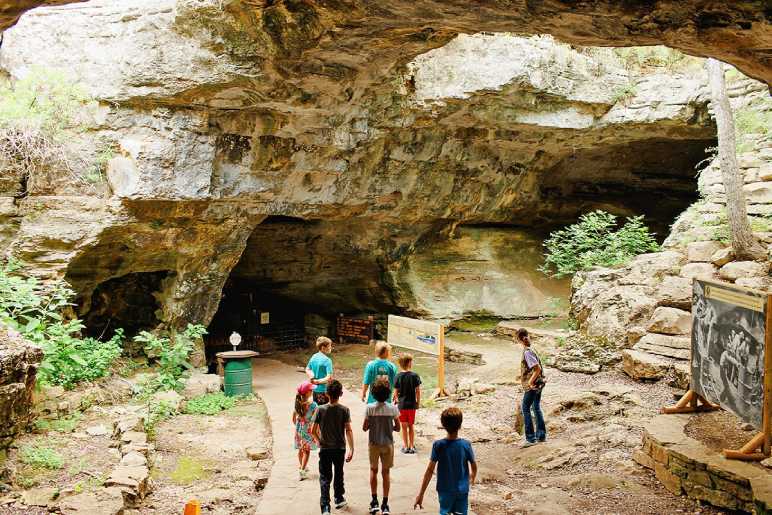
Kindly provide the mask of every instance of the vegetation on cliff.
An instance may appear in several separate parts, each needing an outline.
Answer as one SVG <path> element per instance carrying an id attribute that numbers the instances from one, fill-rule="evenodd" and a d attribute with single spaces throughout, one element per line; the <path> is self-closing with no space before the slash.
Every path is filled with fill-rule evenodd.
<path id="1" fill-rule="evenodd" d="M 657 251 L 659 247 L 649 229 L 644 225 L 642 216 L 628 218 L 624 225 L 619 226 L 617 216 L 603 211 L 597 210 L 581 216 L 578 222 L 551 233 L 543 245 L 546 250 L 544 264 L 539 268 L 543 273 L 556 277 L 564 277 L 595 266 L 615 266 L 625 263 L 635 256 L 643 253 Z"/>

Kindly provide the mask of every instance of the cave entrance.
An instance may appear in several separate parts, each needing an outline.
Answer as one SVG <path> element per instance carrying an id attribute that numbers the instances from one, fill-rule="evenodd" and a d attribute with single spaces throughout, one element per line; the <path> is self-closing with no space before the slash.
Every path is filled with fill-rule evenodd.
<path id="1" fill-rule="evenodd" d="M 84 334 L 88 336 L 109 338 L 121 327 L 129 338 L 143 330 L 153 329 L 161 322 L 158 315 L 161 307 L 158 298 L 164 280 L 169 276 L 170 272 L 165 270 L 152 272 L 136 272 L 113 278 L 98 284 L 88 300 L 81 298 L 77 300 L 81 318 L 85 326 Z"/>
<path id="2" fill-rule="evenodd" d="M 342 313 L 349 315 L 370 315 L 394 310 L 388 290 L 382 283 L 383 271 L 376 255 L 368 246 L 373 240 L 363 236 L 372 233 L 371 228 L 364 224 L 360 227 L 351 221 L 316 221 L 284 216 L 271 216 L 255 228 L 248 241 L 239 263 L 234 267 L 224 287 L 218 309 L 210 325 L 206 341 L 207 357 L 211 360 L 216 352 L 233 349 L 227 341 L 232 331 L 238 331 L 243 338 L 239 348 L 265 352 L 299 347 L 321 335 L 334 337 L 336 317 Z"/>

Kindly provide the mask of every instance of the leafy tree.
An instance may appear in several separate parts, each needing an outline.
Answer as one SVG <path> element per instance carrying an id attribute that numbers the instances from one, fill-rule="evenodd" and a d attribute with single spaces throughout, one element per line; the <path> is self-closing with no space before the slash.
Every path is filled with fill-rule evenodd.
<path id="1" fill-rule="evenodd" d="M 600 210 L 581 215 L 578 222 L 551 233 L 544 245 L 546 251 L 544 264 L 539 269 L 544 273 L 558 278 L 571 275 L 578 271 L 588 269 L 594 266 L 614 266 L 625 263 L 634 256 L 660 249 L 653 236 L 643 222 L 642 216 L 628 218 L 624 225 L 618 227 L 617 216 Z"/>

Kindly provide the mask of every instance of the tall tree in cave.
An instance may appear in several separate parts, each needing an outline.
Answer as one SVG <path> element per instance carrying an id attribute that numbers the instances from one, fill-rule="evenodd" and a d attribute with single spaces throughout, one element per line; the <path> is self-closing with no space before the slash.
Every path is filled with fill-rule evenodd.
<path id="1" fill-rule="evenodd" d="M 738 259 L 751 259 L 758 260 L 766 258 L 766 250 L 753 235 L 747 213 L 745 197 L 743 191 L 743 180 L 740 174 L 736 157 L 735 127 L 732 110 L 726 90 L 723 62 L 710 58 L 706 62 L 706 68 L 708 73 L 712 105 L 718 129 L 718 152 L 720 163 L 720 167 L 726 198 L 726 209 L 730 230 L 732 248 Z"/>

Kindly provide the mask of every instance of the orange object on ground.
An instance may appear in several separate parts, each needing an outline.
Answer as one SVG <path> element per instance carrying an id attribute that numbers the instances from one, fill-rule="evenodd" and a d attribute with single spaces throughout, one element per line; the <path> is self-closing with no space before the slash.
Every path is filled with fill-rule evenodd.
<path id="1" fill-rule="evenodd" d="M 201 510 L 199 502 L 196 499 L 186 503 L 184 510 L 183 515 L 201 515 Z"/>

